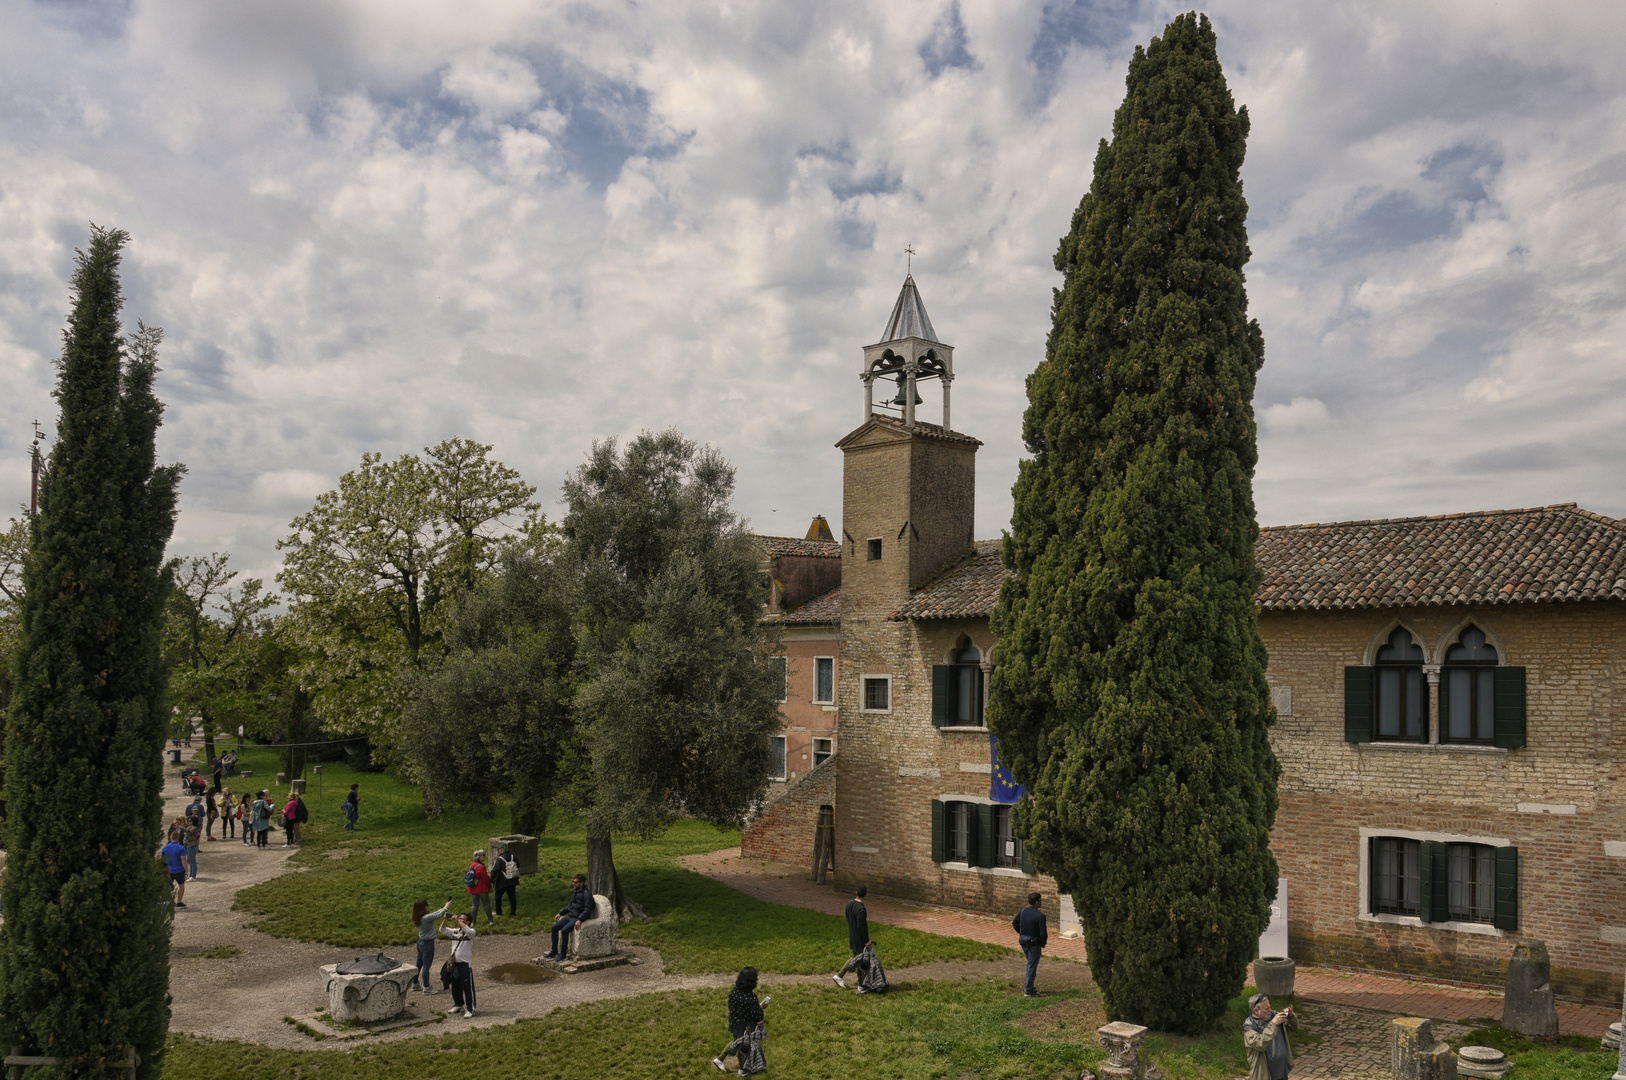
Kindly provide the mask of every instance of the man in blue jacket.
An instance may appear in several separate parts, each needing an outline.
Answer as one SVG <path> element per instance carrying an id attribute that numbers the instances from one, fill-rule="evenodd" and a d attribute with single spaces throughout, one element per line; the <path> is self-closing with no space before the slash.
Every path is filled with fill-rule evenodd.
<path id="1" fill-rule="evenodd" d="M 563 960 L 568 946 L 569 936 L 583 921 L 592 917 L 595 904 L 593 896 L 588 888 L 584 874 L 578 874 L 573 877 L 571 899 L 565 908 L 561 909 L 551 931 L 551 950 L 543 958 L 547 960 Z"/>
<path id="2" fill-rule="evenodd" d="M 1021 910 L 1015 917 L 1012 924 L 1019 937 L 1019 944 L 1026 957 L 1026 980 L 1024 995 L 1028 997 L 1040 996 L 1035 987 L 1036 971 L 1042 951 L 1048 942 L 1048 935 L 1046 917 L 1039 908 L 1041 893 L 1031 891 L 1028 896 L 1029 906 Z"/>

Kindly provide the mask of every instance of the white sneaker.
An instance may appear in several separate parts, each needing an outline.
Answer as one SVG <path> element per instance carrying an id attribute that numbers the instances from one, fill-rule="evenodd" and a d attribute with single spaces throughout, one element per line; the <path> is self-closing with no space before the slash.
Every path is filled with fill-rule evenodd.
<path id="1" fill-rule="evenodd" d="M 721 1072 L 727 1073 L 726 1065 L 720 1057 L 714 1057 L 711 1063 Z"/>
<path id="2" fill-rule="evenodd" d="M 465 1009 L 463 1016 L 466 1019 L 472 1019 L 474 1015 L 473 1011 Z"/>
<path id="3" fill-rule="evenodd" d="M 832 979 L 837 986 L 843 989 L 847 988 L 846 987 L 843 976 L 839 974 L 832 975 Z"/>

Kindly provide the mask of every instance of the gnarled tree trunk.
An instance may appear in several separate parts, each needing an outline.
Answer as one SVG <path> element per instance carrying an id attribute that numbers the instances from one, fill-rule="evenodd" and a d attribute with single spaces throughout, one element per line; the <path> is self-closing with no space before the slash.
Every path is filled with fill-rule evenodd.
<path id="1" fill-rule="evenodd" d="M 642 906 L 624 896 L 614 864 L 611 835 L 608 829 L 601 830 L 590 822 L 587 831 L 588 882 L 591 892 L 608 898 L 615 910 L 618 920 L 622 922 L 648 917 Z"/>

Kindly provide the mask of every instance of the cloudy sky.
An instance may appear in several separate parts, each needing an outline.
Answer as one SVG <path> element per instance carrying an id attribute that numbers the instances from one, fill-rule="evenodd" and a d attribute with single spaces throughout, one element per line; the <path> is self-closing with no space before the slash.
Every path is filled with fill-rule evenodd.
<path id="1" fill-rule="evenodd" d="M 91 221 L 130 230 L 126 314 L 166 328 L 162 453 L 189 466 L 175 551 L 229 550 L 243 569 L 269 575 L 287 522 L 371 449 L 392 457 L 458 434 L 489 442 L 551 500 L 593 439 L 676 425 L 738 463 L 740 508 L 760 531 L 799 534 L 815 512 L 840 519 L 840 454 L 831 445 L 861 419 L 860 347 L 879 336 L 903 278 L 905 245 L 935 327 L 956 349 L 955 427 L 981 438 L 977 535 L 995 536 L 1008 519 L 1026 374 L 1041 357 L 1055 272 L 1051 260 L 1121 96 L 1128 56 L 1182 7 L 1134 0 L 662 0 L 658 3 L 348 0 L 205 4 L 0 0 L 0 503 L 26 501 L 29 421 L 55 415 L 50 390 L 75 248 Z M 1251 209 L 1250 303 L 1266 334 L 1257 500 L 1266 524 L 1576 502 L 1609 515 L 1626 515 L 1626 92 L 1626 4 L 1463 1 L 1248 0 L 1211 9 L 1231 87 L 1254 121 L 1244 178 Z"/>

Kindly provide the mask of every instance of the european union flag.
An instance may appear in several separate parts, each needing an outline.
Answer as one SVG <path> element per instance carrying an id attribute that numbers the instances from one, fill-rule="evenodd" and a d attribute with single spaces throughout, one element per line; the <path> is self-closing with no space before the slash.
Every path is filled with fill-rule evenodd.
<path id="1" fill-rule="evenodd" d="M 997 743 L 997 736 L 990 734 L 991 787 L 990 797 L 993 802 L 1009 804 L 1019 801 L 1023 794 L 1024 786 L 1016 784 L 1010 772 L 1000 764 Z"/>

